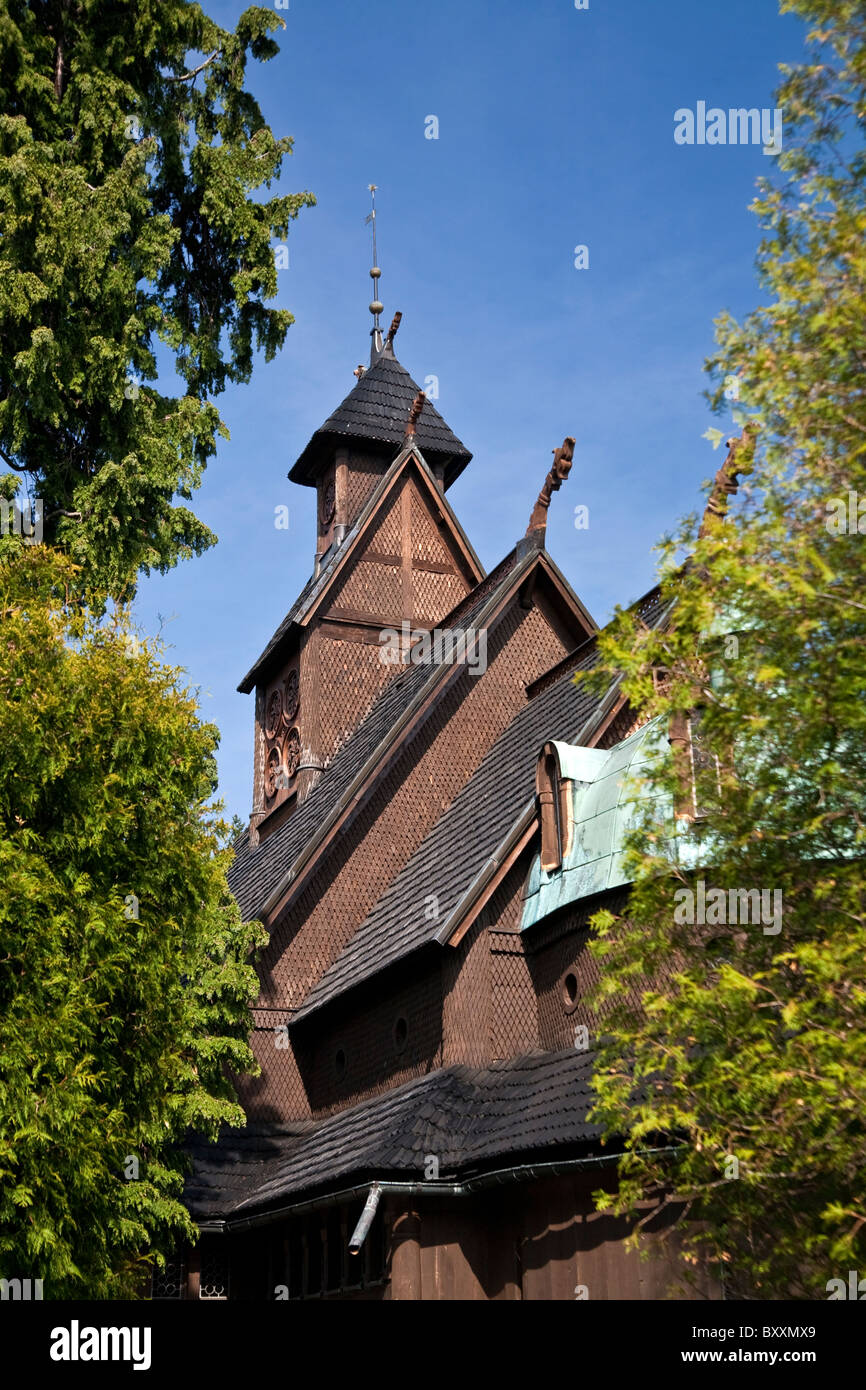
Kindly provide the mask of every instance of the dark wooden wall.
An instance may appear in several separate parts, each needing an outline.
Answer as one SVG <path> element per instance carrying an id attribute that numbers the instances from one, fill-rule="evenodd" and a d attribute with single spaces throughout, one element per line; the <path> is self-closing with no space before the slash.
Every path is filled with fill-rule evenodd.
<path id="1" fill-rule="evenodd" d="M 684 1285 L 679 1236 L 670 1211 L 663 1222 L 650 1223 L 643 1243 L 648 1259 L 624 1246 L 632 1225 L 625 1219 L 594 1211 L 591 1190 L 602 1185 L 599 1173 L 519 1184 L 462 1199 L 425 1198 L 406 1208 L 396 1199 L 390 1215 L 394 1231 L 405 1235 L 392 1244 L 390 1279 L 386 1298 L 402 1300 L 515 1300 L 576 1301 L 578 1289 L 585 1290 L 586 1301 L 659 1300 L 678 1292 L 680 1298 L 719 1297 L 719 1289 L 704 1271 L 693 1289 Z"/>
<path id="2" fill-rule="evenodd" d="M 204 1238 L 198 1249 L 186 1252 L 187 1297 L 204 1297 L 213 1267 L 232 1301 L 274 1301 L 277 1288 L 289 1288 L 291 1301 L 309 1299 L 428 1301 L 639 1301 L 720 1299 L 722 1290 L 705 1268 L 696 1272 L 693 1283 L 685 1283 L 680 1212 L 671 1207 L 647 1222 L 639 1251 L 625 1248 L 632 1222 L 595 1210 L 592 1191 L 611 1190 L 615 1179 L 608 1168 L 515 1183 L 462 1197 L 385 1195 L 359 1256 L 349 1255 L 347 1242 L 363 1206 L 362 1195 L 347 1206 L 325 1208 L 244 1233 Z"/>

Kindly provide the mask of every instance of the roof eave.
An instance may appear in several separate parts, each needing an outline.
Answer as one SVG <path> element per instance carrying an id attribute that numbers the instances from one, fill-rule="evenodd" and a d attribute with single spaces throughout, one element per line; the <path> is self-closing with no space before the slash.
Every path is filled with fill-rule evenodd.
<path id="1" fill-rule="evenodd" d="M 251 693 L 272 664 L 282 657 L 292 636 L 300 630 L 299 624 L 293 622 L 289 627 L 278 645 L 265 655 L 262 655 L 236 688 L 238 693 L 246 694 Z"/>
<path id="2" fill-rule="evenodd" d="M 316 487 L 323 460 L 327 461 L 330 450 L 346 445 L 350 441 L 360 448 L 365 448 L 386 458 L 390 457 L 397 444 L 395 440 L 349 432 L 322 430 L 314 434 L 288 473 L 288 479 L 298 485 Z M 443 469 L 443 482 L 446 491 L 460 475 L 473 457 L 470 451 L 441 450 L 428 443 L 423 450 L 426 459 Z"/>

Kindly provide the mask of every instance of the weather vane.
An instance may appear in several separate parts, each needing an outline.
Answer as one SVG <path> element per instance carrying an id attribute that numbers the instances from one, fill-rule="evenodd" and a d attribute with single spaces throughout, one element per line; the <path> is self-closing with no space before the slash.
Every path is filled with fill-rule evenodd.
<path id="1" fill-rule="evenodd" d="M 385 308 L 378 297 L 378 281 L 382 273 L 378 265 L 377 250 L 375 194 L 378 186 L 372 183 L 367 186 L 371 194 L 372 211 L 364 221 L 372 225 L 372 248 L 373 264 L 370 275 L 374 283 L 374 297 L 369 306 L 369 310 L 373 316 L 374 324 L 371 334 L 372 341 L 371 350 L 371 365 L 382 349 L 382 337 L 379 316 Z"/>

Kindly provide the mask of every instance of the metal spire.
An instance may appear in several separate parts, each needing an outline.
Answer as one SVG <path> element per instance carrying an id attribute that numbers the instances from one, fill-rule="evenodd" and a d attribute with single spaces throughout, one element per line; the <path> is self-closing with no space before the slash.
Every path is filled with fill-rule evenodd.
<path id="1" fill-rule="evenodd" d="M 382 350 L 383 344 L 379 315 L 384 311 L 384 307 L 378 298 L 378 281 L 381 275 L 377 260 L 376 215 L 375 200 L 375 193 L 377 189 L 377 185 L 370 183 L 368 187 L 371 194 L 372 211 L 364 221 L 372 225 L 372 247 L 373 265 L 370 275 L 374 283 L 374 292 L 375 298 L 370 303 L 369 308 L 374 320 L 371 332 L 371 349 L 370 364 L 373 365 Z"/>

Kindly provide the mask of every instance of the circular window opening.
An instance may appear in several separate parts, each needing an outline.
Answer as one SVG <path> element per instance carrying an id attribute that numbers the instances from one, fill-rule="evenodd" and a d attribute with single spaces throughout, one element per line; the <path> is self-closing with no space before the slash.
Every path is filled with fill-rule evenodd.
<path id="1" fill-rule="evenodd" d="M 406 1018 L 401 1016 L 395 1021 L 393 1032 L 394 1045 L 397 1052 L 401 1052 L 405 1049 L 408 1039 L 408 1024 Z"/>
<path id="2" fill-rule="evenodd" d="M 347 1067 L 347 1059 L 345 1051 L 342 1047 L 336 1051 L 335 1058 L 335 1071 L 338 1079 L 342 1079 L 345 1074 Z"/>
<path id="3" fill-rule="evenodd" d="M 576 1006 L 578 995 L 578 981 L 575 972 L 568 972 L 564 978 L 563 985 L 563 1001 L 567 1010 L 571 1010 Z"/>

